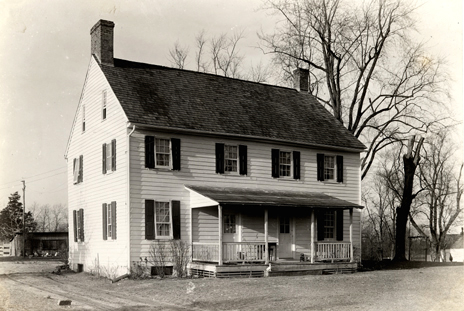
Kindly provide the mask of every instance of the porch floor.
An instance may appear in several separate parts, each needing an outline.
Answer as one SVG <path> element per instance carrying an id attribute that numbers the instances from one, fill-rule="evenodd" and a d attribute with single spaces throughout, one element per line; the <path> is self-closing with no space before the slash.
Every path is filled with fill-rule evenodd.
<path id="1" fill-rule="evenodd" d="M 281 259 L 277 261 L 273 261 L 268 265 L 260 263 L 236 263 L 219 265 L 215 263 L 200 262 L 196 261 L 190 263 L 189 267 L 191 274 L 201 277 L 216 277 L 220 278 L 237 277 L 258 277 L 271 276 L 294 275 L 307 275 L 311 274 L 318 275 L 325 274 L 354 273 L 357 269 L 357 262 L 318 262 L 314 263 L 306 262 L 302 262 L 292 259 Z"/>

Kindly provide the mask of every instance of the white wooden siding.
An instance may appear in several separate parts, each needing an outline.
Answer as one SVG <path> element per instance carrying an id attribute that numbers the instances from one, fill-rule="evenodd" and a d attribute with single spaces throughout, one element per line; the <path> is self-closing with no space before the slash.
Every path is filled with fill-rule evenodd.
<path id="1" fill-rule="evenodd" d="M 151 241 L 145 240 L 145 219 L 144 202 L 148 199 L 163 201 L 181 200 L 181 238 L 188 242 L 190 238 L 190 222 L 191 212 L 193 221 L 207 216 L 202 211 L 190 208 L 189 203 L 197 206 L 200 199 L 191 199 L 190 192 L 183 185 L 198 185 L 220 187 L 241 187 L 293 191 L 305 191 L 320 192 L 355 203 L 359 204 L 359 189 L 360 185 L 359 170 L 359 153 L 337 152 L 325 152 L 321 150 L 265 143 L 175 134 L 169 135 L 162 133 L 143 131 L 136 129 L 131 138 L 131 160 L 130 164 L 131 202 L 131 261 L 137 261 L 141 257 L 148 256 Z M 145 135 L 150 135 L 174 138 L 179 138 L 181 142 L 181 171 L 174 171 L 163 169 L 145 169 Z M 248 176 L 243 176 L 232 174 L 215 174 L 215 146 L 217 142 L 232 144 L 243 144 L 248 146 Z M 301 151 L 301 180 L 285 179 L 276 179 L 271 177 L 271 148 Z M 317 165 L 316 161 L 317 153 L 344 155 L 344 183 L 328 182 L 318 182 L 316 176 Z M 264 215 L 254 216 L 249 219 L 242 212 L 242 241 L 256 239 L 256 235 L 264 240 L 264 227 L 263 223 Z M 209 239 L 217 241 L 216 226 L 217 221 L 210 218 L 207 229 L 215 232 L 214 237 L 208 237 L 193 227 L 193 241 L 199 241 L 203 242 Z M 354 224 L 355 245 L 360 245 L 360 221 Z M 349 215 L 346 211 L 344 223 L 345 239 L 349 240 Z M 245 229 L 248 220 L 250 220 L 252 228 L 257 230 L 252 232 Z M 354 212 L 354 221 L 359 220 L 359 212 Z M 297 244 L 307 245 L 305 241 L 297 240 Z M 269 236 L 274 236 L 273 229 L 269 229 Z M 278 227 L 278 222 L 273 224 Z"/>
<path id="2" fill-rule="evenodd" d="M 121 107 L 94 58 L 92 58 L 79 105 L 76 113 L 74 125 L 71 133 L 69 148 L 67 154 L 68 178 L 69 239 L 70 259 L 75 269 L 78 264 L 83 264 L 85 271 L 98 271 L 111 277 L 127 273 L 129 269 L 128 255 L 129 247 L 128 231 L 127 184 L 127 131 L 126 124 L 127 120 Z M 111 202 L 116 200 L 117 206 L 117 219 L 116 223 L 117 239 L 104 241 L 102 234 L 102 204 Z M 111 139 L 116 139 L 116 171 L 102 174 L 102 144 L 111 143 Z M 84 209 L 84 242 L 80 243 L 74 242 L 73 219 L 73 210 Z M 83 183 L 73 184 L 73 159 L 78 157 L 83 154 Z M 102 90 L 107 90 L 107 115 L 106 120 L 102 120 L 101 110 L 102 104 Z M 86 122 L 86 131 L 82 133 L 82 116 L 81 109 L 85 104 Z"/>

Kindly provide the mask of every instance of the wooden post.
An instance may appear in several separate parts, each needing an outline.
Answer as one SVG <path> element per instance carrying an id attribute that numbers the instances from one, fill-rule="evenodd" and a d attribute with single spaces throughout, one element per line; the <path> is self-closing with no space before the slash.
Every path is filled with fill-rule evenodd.
<path id="1" fill-rule="evenodd" d="M 218 264 L 221 265 L 223 264 L 223 225 L 222 206 L 220 205 L 218 205 L 218 212 L 219 230 L 219 249 L 218 260 Z"/>
<path id="2" fill-rule="evenodd" d="M 264 213 L 264 226 L 265 244 L 265 250 L 264 254 L 265 258 L 265 263 L 266 265 L 269 264 L 269 259 L 268 240 L 268 210 L 269 209 L 265 208 Z"/>
<path id="3" fill-rule="evenodd" d="M 349 233 L 350 235 L 350 262 L 354 262 L 354 258 L 353 243 L 353 208 L 351 208 L 349 209 L 350 221 Z"/>
<path id="4" fill-rule="evenodd" d="M 315 213 L 313 208 L 311 211 L 311 241 L 310 239 L 311 247 L 311 255 L 310 253 L 311 259 L 311 263 L 314 263 L 315 259 L 315 241 L 314 237 L 315 233 Z"/>

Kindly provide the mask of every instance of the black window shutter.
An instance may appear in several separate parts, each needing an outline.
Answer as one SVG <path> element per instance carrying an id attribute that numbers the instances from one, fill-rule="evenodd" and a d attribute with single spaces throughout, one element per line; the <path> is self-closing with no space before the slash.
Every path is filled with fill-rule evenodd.
<path id="1" fill-rule="evenodd" d="M 342 209 L 336 211 L 336 240 L 339 241 L 343 241 L 343 214 L 344 214 Z"/>
<path id="2" fill-rule="evenodd" d="M 317 157 L 317 180 L 320 181 L 324 181 L 324 154 L 319 154 L 318 152 Z"/>
<path id="3" fill-rule="evenodd" d="M 293 151 L 293 173 L 294 179 L 300 179 L 300 152 L 298 151 Z"/>
<path id="4" fill-rule="evenodd" d="M 181 228 L 180 209 L 180 201 L 171 201 L 172 207 L 172 212 L 173 232 L 173 238 L 176 239 L 180 239 L 181 237 Z"/>
<path id="5" fill-rule="evenodd" d="M 180 140 L 180 139 L 175 138 L 171 138 L 172 155 L 173 161 L 173 170 L 177 170 L 177 171 L 181 170 L 181 152 L 180 147 L 181 149 Z"/>
<path id="6" fill-rule="evenodd" d="M 115 171 L 116 169 L 116 141 L 114 138 L 111 142 L 112 158 L 111 157 L 112 164 L 111 162 L 112 171 Z"/>
<path id="7" fill-rule="evenodd" d="M 83 182 L 83 155 L 80 155 L 79 160 L 80 163 L 78 180 L 80 180 L 77 182 Z"/>
<path id="8" fill-rule="evenodd" d="M 316 213 L 317 219 L 317 240 L 319 241 L 323 241 L 324 239 L 324 229 L 325 215 L 325 211 L 321 210 Z"/>
<path id="9" fill-rule="evenodd" d="M 82 209 L 79 210 L 80 228 L 81 228 L 80 233 L 80 239 L 83 243 L 84 239 L 84 210 Z"/>
<path id="10" fill-rule="evenodd" d="M 224 144 L 222 143 L 216 143 L 216 173 L 223 174 L 224 172 Z"/>
<path id="11" fill-rule="evenodd" d="M 73 210 L 73 228 L 74 238 L 74 242 L 77 242 L 78 240 L 77 231 L 78 233 L 77 228 L 77 215 L 76 210 Z"/>
<path id="12" fill-rule="evenodd" d="M 338 155 L 336 158 L 337 170 L 337 182 L 343 182 L 343 156 Z"/>
<path id="13" fill-rule="evenodd" d="M 145 136 L 145 166 L 148 168 L 155 168 L 154 153 L 154 144 L 155 140 L 154 136 Z"/>
<path id="14" fill-rule="evenodd" d="M 272 156 L 272 177 L 277 178 L 279 177 L 279 149 L 272 149 L 271 158 Z"/>
<path id="15" fill-rule="evenodd" d="M 104 203 L 102 205 L 102 224 L 103 240 L 107 240 L 107 205 L 108 204 Z"/>
<path id="16" fill-rule="evenodd" d="M 155 238 L 154 217 L 154 200 L 145 200 L 145 239 L 150 240 L 154 240 Z"/>
<path id="17" fill-rule="evenodd" d="M 102 145 L 102 173 L 105 174 L 107 173 L 106 166 L 106 143 Z"/>
<path id="18" fill-rule="evenodd" d="M 239 171 L 240 175 L 247 175 L 247 146 L 245 145 L 239 145 Z"/>
<path id="19" fill-rule="evenodd" d="M 116 219 L 117 214 L 116 207 L 116 202 L 114 201 L 112 202 L 111 203 L 111 213 L 112 231 L 112 238 L 114 241 L 117 237 L 116 232 L 117 232 Z"/>

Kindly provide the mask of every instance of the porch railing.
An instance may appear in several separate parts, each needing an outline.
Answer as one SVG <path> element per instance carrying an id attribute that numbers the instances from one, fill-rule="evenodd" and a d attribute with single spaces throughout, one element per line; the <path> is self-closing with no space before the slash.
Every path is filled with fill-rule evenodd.
<path id="1" fill-rule="evenodd" d="M 317 260 L 346 260 L 351 259 L 351 243 L 347 242 L 329 243 L 321 243 L 317 242 L 317 251 L 316 256 Z"/>
<path id="2" fill-rule="evenodd" d="M 238 242 L 236 243 L 223 243 L 223 262 L 265 262 L 265 243 L 253 242 Z"/>
<path id="3" fill-rule="evenodd" d="M 217 243 L 205 243 L 193 242 L 192 249 L 192 260 L 196 261 L 219 262 L 219 244 Z"/>
<path id="4" fill-rule="evenodd" d="M 223 243 L 223 262 L 229 263 L 238 262 L 265 262 L 265 243 L 249 242 L 239 242 L 235 243 Z M 219 262 L 219 243 L 205 243 L 193 242 L 192 249 L 192 260 L 196 261 Z"/>

